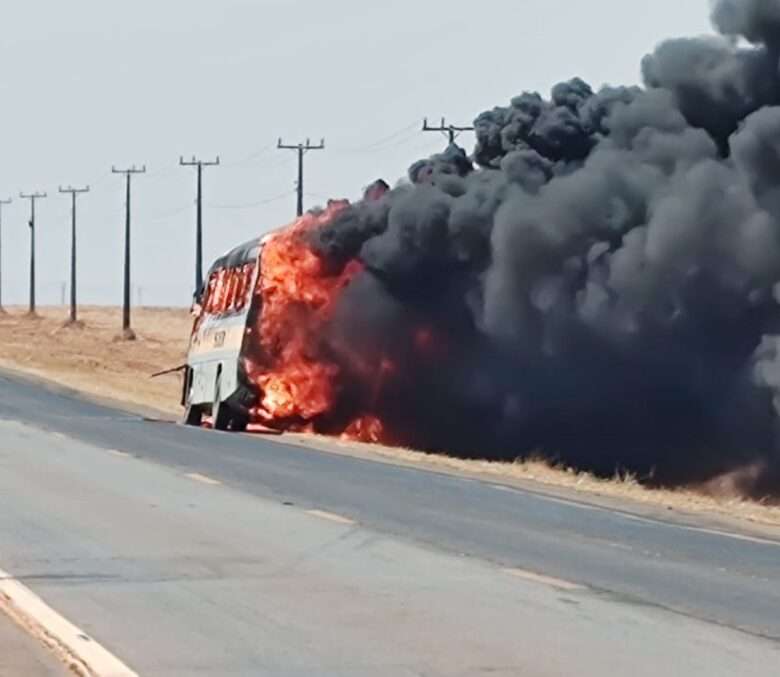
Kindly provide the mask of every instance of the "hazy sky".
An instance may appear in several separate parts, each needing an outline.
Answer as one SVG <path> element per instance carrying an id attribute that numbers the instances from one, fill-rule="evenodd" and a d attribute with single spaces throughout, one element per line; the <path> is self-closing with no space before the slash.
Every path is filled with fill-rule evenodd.
<path id="1" fill-rule="evenodd" d="M 37 215 L 39 303 L 59 303 L 62 283 L 68 278 L 70 199 L 57 193 L 59 184 L 90 184 L 93 192 L 80 199 L 80 293 L 84 303 L 118 303 L 121 299 L 124 198 L 122 178 L 110 174 L 111 165 L 146 164 L 150 173 L 134 180 L 133 278 L 145 304 L 188 304 L 193 286 L 195 171 L 177 166 L 179 155 L 221 156 L 224 165 L 205 172 L 205 265 L 228 248 L 284 223 L 294 216 L 295 154 L 274 149 L 278 136 L 288 141 L 326 138 L 327 150 L 307 155 L 305 190 L 308 207 L 332 197 L 356 197 L 364 186 L 380 176 L 393 183 L 413 161 L 445 146 L 443 136 L 418 132 L 423 115 L 467 124 L 482 110 L 504 103 L 526 89 L 547 93 L 554 83 L 578 75 L 596 85 L 638 83 L 640 58 L 664 38 L 709 32 L 707 0 L 493 0 L 477 3 L 446 0 L 131 0 L 6 0 L 0 38 L 0 196 L 15 199 L 3 212 L 3 284 L 6 303 L 26 303 L 29 202 L 18 199 L 19 191 L 47 190 L 49 198 L 40 202 Z"/>

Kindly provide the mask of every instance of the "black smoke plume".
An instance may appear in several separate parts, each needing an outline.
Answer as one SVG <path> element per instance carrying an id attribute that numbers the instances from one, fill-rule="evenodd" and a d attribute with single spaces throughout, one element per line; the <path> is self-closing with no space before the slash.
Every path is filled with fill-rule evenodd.
<path id="1" fill-rule="evenodd" d="M 750 466 L 745 492 L 780 495 L 780 460 L 777 431 L 780 383 L 780 0 L 721 0 L 713 5 L 713 24 L 721 35 L 665 41 L 641 62 L 645 87 L 606 87 L 597 91 L 578 78 L 555 86 L 549 99 L 530 92 L 476 117 L 477 144 L 471 157 L 456 146 L 411 168 L 408 182 L 352 206 L 336 221 L 317 233 L 315 246 L 336 269 L 354 256 L 365 262 L 366 272 L 347 290 L 334 321 L 330 343 L 348 367 L 358 355 L 369 360 L 387 354 L 400 368 L 385 378 L 378 395 L 355 389 L 353 404 L 379 414 L 397 440 L 414 446 L 464 455 L 507 459 L 538 452 L 578 467 L 607 475 L 624 468 L 661 485 L 699 482 Z"/>

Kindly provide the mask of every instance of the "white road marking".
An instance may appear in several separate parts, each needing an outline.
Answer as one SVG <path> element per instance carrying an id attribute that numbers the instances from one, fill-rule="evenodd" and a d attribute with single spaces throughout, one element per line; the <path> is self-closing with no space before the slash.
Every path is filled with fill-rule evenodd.
<path id="1" fill-rule="evenodd" d="M 334 513 L 320 510 L 306 510 L 306 514 L 340 524 L 349 525 L 353 525 L 357 523 L 354 520 Z"/>
<path id="2" fill-rule="evenodd" d="M 529 581 L 540 583 L 568 591 L 585 590 L 586 587 L 572 582 L 561 579 L 540 574 L 526 570 L 517 568 L 509 568 L 503 570 L 506 574 Z"/>
<path id="3" fill-rule="evenodd" d="M 591 511 L 608 513 L 619 518 L 663 528 L 677 529 L 705 534 L 776 547 L 780 547 L 780 541 L 776 540 L 713 528 L 701 527 L 690 525 L 674 523 L 651 517 L 645 517 L 621 510 L 603 506 L 584 503 L 580 501 L 556 497 L 505 485 L 490 484 L 493 489 L 509 493 L 518 493 L 532 496 L 543 501 L 560 504 L 569 507 Z"/>
<path id="4" fill-rule="evenodd" d="M 780 547 L 780 543 L 776 540 L 767 539 L 756 536 L 752 536 L 718 529 L 680 524 L 675 524 L 620 512 L 619 515 L 633 521 L 650 524 L 656 526 L 664 526 L 683 530 L 728 538 L 765 545 Z"/>
<path id="5" fill-rule="evenodd" d="M 109 449 L 108 452 L 109 453 L 115 456 L 124 458 L 132 456 L 131 455 L 131 454 L 127 452 L 122 451 L 113 449 Z"/>
<path id="6" fill-rule="evenodd" d="M 92 638 L 48 606 L 42 599 L 7 573 L 0 569 L 0 593 L 4 600 L 0 605 L 0 613 L 4 605 L 8 606 L 12 615 L 17 616 L 19 621 L 52 648 L 64 651 L 71 660 L 86 667 L 86 673 L 98 677 L 139 677 L 136 673 Z"/>
<path id="7" fill-rule="evenodd" d="M 204 484 L 216 486 L 222 484 L 220 481 L 198 473 L 190 473 L 183 475 L 190 479 Z"/>

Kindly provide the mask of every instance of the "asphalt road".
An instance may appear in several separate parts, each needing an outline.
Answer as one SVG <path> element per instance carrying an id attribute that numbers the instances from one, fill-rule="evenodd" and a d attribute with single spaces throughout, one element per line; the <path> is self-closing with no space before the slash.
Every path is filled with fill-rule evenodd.
<path id="1" fill-rule="evenodd" d="M 771 540 L 717 533 L 477 481 L 292 447 L 271 439 L 209 432 L 149 421 L 0 375 L 0 565 L 142 675 L 633 675 L 775 675 L 780 665 L 780 543 Z"/>

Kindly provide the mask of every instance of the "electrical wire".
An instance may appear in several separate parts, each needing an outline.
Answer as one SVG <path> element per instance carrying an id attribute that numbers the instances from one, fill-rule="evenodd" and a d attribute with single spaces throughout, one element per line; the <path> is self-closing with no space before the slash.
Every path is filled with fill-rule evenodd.
<path id="1" fill-rule="evenodd" d="M 233 209 L 237 210 L 244 209 L 248 209 L 272 203 L 286 197 L 292 195 L 296 192 L 288 190 L 284 193 L 255 202 L 240 204 L 206 204 L 205 207 L 211 209 Z"/>
<path id="2" fill-rule="evenodd" d="M 375 141 L 363 146 L 353 147 L 335 148 L 343 152 L 354 153 L 373 152 L 386 146 L 393 147 L 401 145 L 416 135 L 419 127 L 419 123 L 415 121 L 392 133 Z M 410 133 L 413 129 L 415 133 Z"/>

